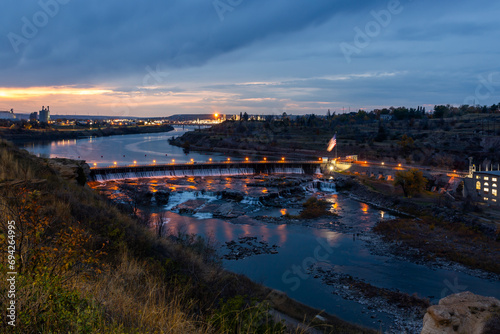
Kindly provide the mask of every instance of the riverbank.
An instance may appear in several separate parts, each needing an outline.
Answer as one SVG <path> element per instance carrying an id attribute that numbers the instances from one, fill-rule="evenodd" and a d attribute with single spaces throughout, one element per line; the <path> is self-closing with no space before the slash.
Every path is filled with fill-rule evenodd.
<path id="1" fill-rule="evenodd" d="M 30 155 L 7 142 L 0 141 L 0 199 L 3 209 L 0 214 L 2 243 L 7 250 L 6 222 L 13 221 L 16 225 L 18 248 L 15 264 L 18 274 L 16 278 L 16 328 L 9 328 L 12 333 L 43 332 L 94 332 L 121 333 L 125 332 L 218 333 L 227 331 L 252 332 L 259 330 L 270 333 L 283 332 L 283 325 L 272 321 L 267 310 L 274 309 L 325 333 L 375 333 L 375 331 L 356 326 L 297 302 L 278 292 L 255 283 L 244 276 L 228 272 L 222 269 L 211 245 L 204 240 L 187 235 L 178 239 L 162 238 L 144 225 L 144 221 L 135 218 L 88 187 L 79 185 L 72 172 L 62 175 L 52 168 L 47 160 Z M 290 325 L 289 333 L 304 333 Z M 0 328 L 7 329 L 7 321 L 3 316 Z M 3 291 L 7 289 L 5 279 L 0 286 Z"/>
<path id="2" fill-rule="evenodd" d="M 49 141 L 86 138 L 91 137 L 105 137 L 109 136 L 148 133 L 153 133 L 168 132 L 175 129 L 169 125 L 163 125 L 161 126 L 128 126 L 93 129 L 70 129 L 62 130 L 50 128 L 48 129 L 20 129 L 0 128 L 0 139 L 8 140 L 17 144 L 23 143 Z"/>
<path id="3" fill-rule="evenodd" d="M 492 225 L 466 215 L 450 205 L 441 205 L 437 202 L 433 203 L 407 199 L 401 196 L 381 191 L 382 187 L 375 188 L 364 183 L 371 181 L 359 177 L 337 174 L 335 179 L 346 187 L 345 193 L 352 198 L 389 211 L 402 217 L 378 222 L 372 230 L 382 237 L 384 241 L 391 245 L 387 248 L 393 255 L 411 257 L 414 261 L 442 266 L 443 260 L 457 263 L 473 270 L 479 270 L 496 275 L 500 274 L 500 232 Z"/>

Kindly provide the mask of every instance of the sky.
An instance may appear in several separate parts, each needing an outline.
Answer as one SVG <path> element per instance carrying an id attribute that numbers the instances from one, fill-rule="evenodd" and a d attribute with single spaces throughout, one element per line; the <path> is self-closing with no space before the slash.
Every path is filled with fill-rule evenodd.
<path id="1" fill-rule="evenodd" d="M 489 105 L 500 102 L 500 26 L 498 22 L 500 2 L 496 0 L 465 1 L 393 0 L 188 0 L 102 1 L 50 0 L 26 1 L 4 0 L 0 5 L 0 110 L 13 110 L 18 113 L 29 113 L 49 104 L 52 115 L 59 115 L 164 116 L 187 113 L 258 114 L 326 114 L 328 109 L 337 113 L 394 106 L 425 106 L 429 110 L 440 104 L 472 104 Z"/>

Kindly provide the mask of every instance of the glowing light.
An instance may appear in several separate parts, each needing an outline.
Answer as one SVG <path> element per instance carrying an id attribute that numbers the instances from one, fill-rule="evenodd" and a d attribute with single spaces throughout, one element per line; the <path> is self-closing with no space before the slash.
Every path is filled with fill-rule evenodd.
<path id="1" fill-rule="evenodd" d="M 227 158 L 227 161 L 230 161 L 230 158 Z"/>
<path id="2" fill-rule="evenodd" d="M 97 163 L 93 163 L 94 166 L 97 166 Z"/>
<path id="3" fill-rule="evenodd" d="M 138 162 L 134 160 L 133 163 L 136 164 Z"/>
<path id="4" fill-rule="evenodd" d="M 283 161 L 285 161 L 285 158 L 283 157 L 280 159 Z"/>
<path id="5" fill-rule="evenodd" d="M 367 162 L 368 161 L 365 161 L 365 165 Z"/>
<path id="6" fill-rule="evenodd" d="M 218 112 L 217 114 L 216 112 L 214 115 L 215 118 L 218 118 L 219 116 Z"/>
<path id="7" fill-rule="evenodd" d="M 329 167 L 330 171 L 333 171 L 334 167 L 333 169 L 333 166 L 331 166 Z"/>
<path id="8" fill-rule="evenodd" d="M 267 161 L 267 158 L 265 157 L 262 159 L 265 161 Z"/>
<path id="9" fill-rule="evenodd" d="M 156 162 L 156 160 L 153 160 L 154 165 Z"/>
<path id="10" fill-rule="evenodd" d="M 322 161 L 324 159 L 320 158 L 319 157 L 319 161 Z"/>
<path id="11" fill-rule="evenodd" d="M 172 163 L 175 163 L 175 159 L 172 159 Z"/>
<path id="12" fill-rule="evenodd" d="M 209 161 L 212 162 L 212 158 L 209 158 Z"/>
<path id="13" fill-rule="evenodd" d="M 286 215 L 287 211 L 287 210 L 283 208 L 283 209 L 280 210 L 281 215 Z"/>
<path id="14" fill-rule="evenodd" d="M 364 203 L 361 203 L 361 211 L 362 209 L 363 213 L 367 213 L 369 208 L 368 204 Z"/>
<path id="15" fill-rule="evenodd" d="M 65 86 L 51 86 L 49 87 L 40 87 L 18 88 L 6 88 L 4 87 L 0 88 L 0 97 L 4 98 L 17 99 L 22 99 L 34 97 L 38 96 L 57 95 L 100 95 L 113 92 L 111 90 L 95 89 L 91 88 L 87 89 L 81 89 Z"/>
<path id="16" fill-rule="evenodd" d="M 246 156 L 245 161 L 249 161 L 249 158 L 247 157 Z"/>
<path id="17" fill-rule="evenodd" d="M 380 164 L 385 165 L 385 163 L 383 162 Z"/>
<path id="18" fill-rule="evenodd" d="M 117 165 L 117 162 L 115 160 L 114 165 Z"/>
<path id="19" fill-rule="evenodd" d="M 194 159 L 190 159 L 191 163 L 195 162 L 194 161 Z"/>
<path id="20" fill-rule="evenodd" d="M 398 167 L 401 167 L 403 165 L 399 164 L 398 163 Z"/>

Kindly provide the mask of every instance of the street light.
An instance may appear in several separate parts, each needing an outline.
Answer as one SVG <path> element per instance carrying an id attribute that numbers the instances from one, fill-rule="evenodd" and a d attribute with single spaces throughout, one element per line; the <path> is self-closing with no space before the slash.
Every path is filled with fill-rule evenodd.
<path id="1" fill-rule="evenodd" d="M 133 163 L 136 164 L 137 164 L 137 161 L 134 160 Z"/>
<path id="2" fill-rule="evenodd" d="M 280 159 L 283 161 L 285 161 L 285 158 L 283 157 Z"/>
<path id="3" fill-rule="evenodd" d="M 172 163 L 175 163 L 175 159 L 172 159 Z"/>
<path id="4" fill-rule="evenodd" d="M 248 156 L 247 158 L 246 156 L 245 161 L 247 161 L 248 163 L 249 159 Z"/>
<path id="5" fill-rule="evenodd" d="M 267 158 L 265 157 L 262 159 L 265 161 L 267 161 Z"/>

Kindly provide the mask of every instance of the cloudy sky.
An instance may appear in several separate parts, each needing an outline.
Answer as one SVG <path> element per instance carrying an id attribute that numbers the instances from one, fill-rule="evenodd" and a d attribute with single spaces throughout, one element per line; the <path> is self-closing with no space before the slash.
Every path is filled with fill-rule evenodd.
<path id="1" fill-rule="evenodd" d="M 166 116 L 178 113 L 232 113 L 247 112 L 251 114 L 325 114 L 328 108 L 336 112 L 394 106 L 432 106 L 436 104 L 491 104 L 500 102 L 500 25 L 498 21 L 500 6 L 499 0 L 462 1 L 388 0 L 154 0 L 138 1 L 110 0 L 102 1 L 52 0 L 26 1 L 4 0 L 0 6 L 0 110 L 14 109 L 20 113 L 36 111 L 43 105 L 50 105 L 52 114 L 78 114 L 128 116 Z"/>

